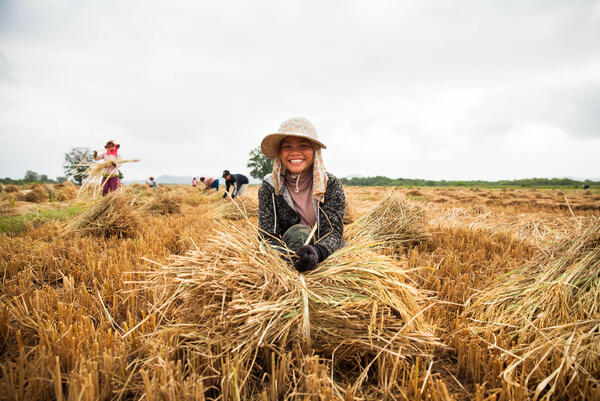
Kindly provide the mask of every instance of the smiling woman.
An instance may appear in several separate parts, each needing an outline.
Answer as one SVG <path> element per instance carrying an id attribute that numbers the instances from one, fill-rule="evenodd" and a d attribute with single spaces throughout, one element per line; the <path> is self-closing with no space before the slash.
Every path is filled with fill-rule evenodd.
<path id="1" fill-rule="evenodd" d="M 273 172 L 265 177 L 258 194 L 259 200 L 259 226 L 260 234 L 294 263 L 294 267 L 300 271 L 312 270 L 332 253 L 343 246 L 343 221 L 345 209 L 345 195 L 341 182 L 334 176 L 326 171 L 323 163 L 321 150 L 327 147 L 318 139 L 315 127 L 305 118 L 293 118 L 282 123 L 277 132 L 266 136 L 261 143 L 261 149 L 268 158 L 274 159 Z"/>

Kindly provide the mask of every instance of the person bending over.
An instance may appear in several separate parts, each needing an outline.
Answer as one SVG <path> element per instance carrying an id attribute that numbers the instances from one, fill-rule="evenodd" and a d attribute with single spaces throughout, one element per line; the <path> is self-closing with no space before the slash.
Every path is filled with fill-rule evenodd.
<path id="1" fill-rule="evenodd" d="M 243 195 L 249 183 L 249 181 L 247 177 L 241 174 L 231 174 L 228 170 L 224 170 L 222 176 L 225 180 L 226 188 L 223 198 L 226 198 L 231 187 L 233 187 L 233 190 L 231 194 L 231 199 L 235 198 L 235 196 L 239 196 Z"/>

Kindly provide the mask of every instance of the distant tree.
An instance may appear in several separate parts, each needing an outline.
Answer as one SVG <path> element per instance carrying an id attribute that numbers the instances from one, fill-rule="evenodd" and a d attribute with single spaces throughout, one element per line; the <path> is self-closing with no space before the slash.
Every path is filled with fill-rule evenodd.
<path id="1" fill-rule="evenodd" d="M 66 181 L 67 181 L 67 177 L 63 176 L 57 176 L 55 179 L 56 182 L 58 183 L 62 183 Z"/>
<path id="2" fill-rule="evenodd" d="M 40 180 L 40 178 L 39 174 L 31 170 L 27 170 L 23 180 L 26 182 L 36 182 Z"/>
<path id="3" fill-rule="evenodd" d="M 74 182 L 79 186 L 86 177 L 84 173 L 88 167 L 87 163 L 93 162 L 93 157 L 89 148 L 81 147 L 75 147 L 64 155 L 63 169 L 67 177 L 71 177 Z"/>
<path id="4" fill-rule="evenodd" d="M 251 168 L 250 175 L 254 178 L 261 179 L 272 171 L 273 167 L 273 160 L 266 157 L 261 150 L 259 146 L 250 151 L 250 158 L 247 164 L 247 167 Z"/>
<path id="5" fill-rule="evenodd" d="M 41 174 L 39 178 L 39 181 L 44 182 L 49 182 L 51 181 L 46 174 Z"/>

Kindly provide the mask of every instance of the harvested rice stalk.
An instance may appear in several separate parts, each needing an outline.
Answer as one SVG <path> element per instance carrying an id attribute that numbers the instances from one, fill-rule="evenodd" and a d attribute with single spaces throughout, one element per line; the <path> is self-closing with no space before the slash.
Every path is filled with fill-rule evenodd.
<path id="1" fill-rule="evenodd" d="M 388 245 L 398 245 L 401 243 L 421 240 L 425 238 L 425 220 L 423 208 L 416 201 L 408 200 L 402 195 L 398 193 L 391 192 L 368 213 L 357 220 L 345 229 L 347 237 L 352 239 L 363 238 L 369 241 L 379 242 Z"/>
<path id="2" fill-rule="evenodd" d="M 233 220 L 237 220 L 244 219 L 251 216 L 258 216 L 258 202 L 254 199 L 246 197 L 229 200 L 228 200 L 216 208 L 213 214 L 213 218 L 221 218 Z"/>
<path id="3" fill-rule="evenodd" d="M 220 193 L 214 191 L 208 192 L 204 191 L 200 191 L 199 197 L 198 197 L 200 205 L 201 204 L 207 204 L 220 202 L 222 201 L 222 197 Z"/>
<path id="4" fill-rule="evenodd" d="M 158 300 L 157 307 L 164 311 L 165 305 L 170 305 L 169 315 L 173 324 L 180 328 L 185 327 L 186 351 L 208 361 L 212 367 L 222 355 L 236 355 L 244 371 L 238 372 L 242 378 L 262 367 L 255 363 L 257 352 L 264 347 L 281 351 L 290 350 L 297 344 L 303 344 L 303 287 L 299 274 L 268 245 L 258 240 L 256 226 L 233 223 L 232 228 L 221 226 L 215 236 L 208 240 L 206 246 L 183 256 L 174 256 L 170 264 L 148 274 L 144 290 L 153 289 Z M 334 253 L 310 273 L 304 275 L 308 295 L 312 350 L 317 354 L 333 360 L 335 365 L 371 361 L 378 355 L 388 353 L 402 356 L 429 355 L 432 345 L 437 344 L 432 328 L 422 314 L 428 301 L 425 295 L 409 285 L 406 273 L 389 258 L 375 253 L 367 243 L 350 245 Z M 362 373 L 358 367 L 354 377 Z M 165 294 L 165 289 L 171 287 L 171 292 Z"/>
<path id="5" fill-rule="evenodd" d="M 99 162 L 92 162 L 83 164 L 89 167 L 80 175 L 86 177 L 83 184 L 80 189 L 78 195 L 81 196 L 96 196 L 100 194 L 102 189 L 102 182 L 103 176 L 107 169 L 114 165 L 120 166 L 125 163 L 134 162 L 139 162 L 141 159 L 115 159 Z"/>
<path id="6" fill-rule="evenodd" d="M 61 184 L 57 184 L 54 188 L 58 191 L 56 200 L 62 201 L 67 200 L 74 199 L 77 195 L 77 189 L 76 189 L 74 184 L 73 184 L 69 181 L 66 182 L 68 183 Z"/>
<path id="7" fill-rule="evenodd" d="M 347 198 L 346 197 L 345 207 L 345 211 L 344 215 L 343 224 L 350 224 L 355 221 L 356 217 L 356 213 L 354 209 L 350 203 L 349 202 Z"/>
<path id="8" fill-rule="evenodd" d="M 143 210 L 152 214 L 162 215 L 180 213 L 181 209 L 181 204 L 183 200 L 181 196 L 175 195 L 168 193 L 161 193 L 154 197 L 147 203 L 142 207 Z"/>
<path id="9" fill-rule="evenodd" d="M 100 200 L 73 220 L 67 223 L 64 228 L 64 235 L 91 235 L 103 237 L 117 236 L 119 238 L 136 236 L 141 226 L 140 217 L 133 207 L 134 197 L 130 195 L 126 195 L 118 193 L 111 193 Z"/>
<path id="10" fill-rule="evenodd" d="M 465 316 L 474 322 L 471 328 L 457 333 L 458 338 L 463 337 L 466 331 L 470 334 L 465 341 L 482 341 L 487 348 L 490 339 L 504 347 L 500 356 L 506 361 L 502 375 L 505 385 L 511 386 L 516 383 L 524 383 L 530 396 L 536 399 L 543 393 L 545 398 L 549 396 L 568 399 L 577 399 L 580 395 L 570 391 L 569 383 L 585 381 L 596 386 L 600 385 L 600 312 L 600 220 L 594 219 L 591 224 L 577 236 L 565 241 L 556 248 L 555 254 L 519 268 L 499 280 L 486 291 L 475 297 L 473 303 L 465 312 Z M 575 389 L 584 387 L 575 385 Z"/>
<path id="11" fill-rule="evenodd" d="M 48 201 L 49 197 L 48 196 L 48 192 L 40 185 L 34 185 L 30 190 L 18 193 L 17 199 L 22 201 L 39 203 Z"/>

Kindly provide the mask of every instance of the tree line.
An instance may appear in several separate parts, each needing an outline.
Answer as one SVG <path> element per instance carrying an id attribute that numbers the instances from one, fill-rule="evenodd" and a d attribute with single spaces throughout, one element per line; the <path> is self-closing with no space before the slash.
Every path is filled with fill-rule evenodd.
<path id="1" fill-rule="evenodd" d="M 582 181 L 565 178 L 532 178 L 513 180 L 488 181 L 482 180 L 432 180 L 418 179 L 398 178 L 394 179 L 383 176 L 377 176 L 373 177 L 364 177 L 342 178 L 343 185 L 358 186 L 417 186 L 438 187 L 490 187 L 494 188 L 511 187 L 536 188 L 552 187 L 581 188 L 587 185 L 589 187 L 600 187 L 600 182 L 588 180 Z"/>
<path id="2" fill-rule="evenodd" d="M 41 174 L 31 170 L 27 170 L 23 178 L 21 179 L 13 179 L 8 177 L 0 178 L 0 183 L 7 185 L 10 184 L 16 185 L 20 185 L 32 183 L 47 183 L 56 184 L 61 183 L 67 180 L 67 177 L 63 176 L 59 176 L 54 179 L 49 178 L 46 174 Z"/>

